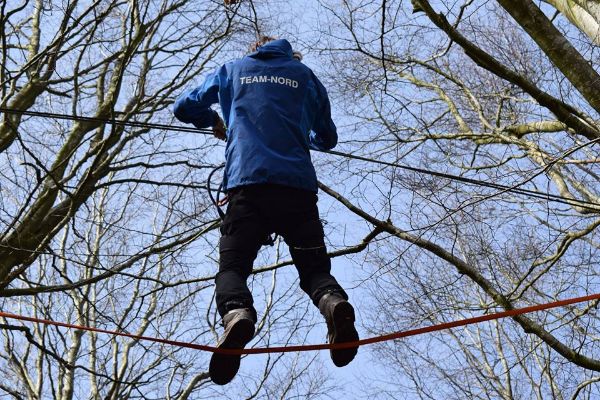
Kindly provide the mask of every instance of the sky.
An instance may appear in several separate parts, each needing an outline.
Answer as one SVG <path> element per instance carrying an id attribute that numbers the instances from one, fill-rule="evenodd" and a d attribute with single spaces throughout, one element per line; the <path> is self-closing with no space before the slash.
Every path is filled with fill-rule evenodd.
<path id="1" fill-rule="evenodd" d="M 317 1 L 304 1 L 292 2 L 277 0 L 257 2 L 260 19 L 263 26 L 262 33 L 288 39 L 296 49 L 304 53 L 304 60 L 328 86 L 334 86 L 336 78 L 328 57 L 323 57 L 319 50 L 326 42 L 331 46 L 334 42 L 334 24 L 320 8 Z M 368 391 L 376 391 L 378 387 L 385 389 L 389 383 L 385 383 L 390 376 L 400 380 L 405 379 L 400 373 L 392 374 L 382 366 L 382 362 L 372 350 L 377 347 L 373 345 L 361 348 L 357 357 L 349 366 L 339 369 L 332 364 L 326 351 L 318 352 L 316 373 L 328 376 L 332 382 L 340 385 L 344 398 L 369 398 L 371 393 L 364 393 L 364 387 L 368 386 Z M 371 260 L 361 255 L 351 257 L 340 257 L 333 259 L 333 273 L 348 292 L 357 312 L 357 327 L 362 339 L 368 337 L 373 321 L 377 319 L 377 306 L 384 308 L 386 304 L 373 304 L 372 287 L 366 284 L 370 278 L 382 276 L 388 268 L 376 272 Z M 321 192 L 319 204 L 331 250 L 358 243 L 368 233 L 369 227 L 325 194 Z M 289 266 L 277 272 L 278 295 L 288 295 L 282 292 L 290 285 L 297 288 L 288 294 L 292 299 L 299 299 L 291 313 L 305 314 L 306 326 L 315 325 L 304 340 L 306 344 L 324 343 L 327 328 L 322 318 L 305 295 L 298 291 L 294 267 Z M 325 154 L 313 153 L 318 176 L 335 188 L 354 185 L 353 169 L 344 167 L 335 156 Z M 362 192 L 354 200 L 375 213 L 387 209 L 385 205 L 372 200 L 393 189 L 396 196 L 410 196 L 399 188 L 392 188 L 388 177 L 379 179 L 374 172 L 361 185 Z M 347 150 L 349 146 L 343 143 L 349 139 L 347 127 L 351 127 L 356 121 L 347 115 L 346 104 L 339 92 L 330 91 L 334 119 L 340 130 L 341 150 Z M 215 249 L 199 242 L 197 255 L 192 249 L 188 254 L 200 257 L 198 275 L 203 276 L 212 274 L 216 263 L 214 254 L 209 253 Z M 231 384 L 243 391 L 245 379 L 263 364 L 266 356 L 249 356 L 244 359 L 238 378 Z M 272 274 L 264 274 L 253 282 L 258 305 L 263 305 L 271 279 Z M 272 262 L 275 251 L 271 248 L 265 248 L 254 266 L 260 266 Z M 189 319 L 204 315 L 210 301 L 207 297 L 203 303 L 195 304 Z M 188 140 L 192 148 L 198 139 L 186 134 L 177 136 L 178 144 Z M 211 155 L 217 163 L 224 158 L 224 147 L 220 146 Z M 390 321 L 388 332 L 392 332 L 394 326 L 409 325 L 410 321 Z M 389 259 L 395 268 L 403 265 L 396 260 L 403 255 L 389 254 Z M 272 340 L 282 340 L 286 337 L 280 332 L 273 332 Z M 394 222 L 401 226 L 404 222 L 401 215 L 394 215 Z M 412 23 L 421 17 L 417 15 L 408 17 Z M 285 359 L 290 363 L 294 355 L 287 355 Z M 336 5 L 342 2 L 327 0 L 329 4 Z M 252 344 L 261 346 L 265 344 L 257 340 Z M 435 264 L 428 271 L 435 275 Z M 335 392 L 334 398 L 342 397 L 341 392 Z M 242 50 L 224 54 L 243 54 Z M 216 234 L 208 237 L 216 243 Z M 202 82 L 202 76 L 197 76 L 196 83 Z M 390 188 L 379 186 L 386 181 Z M 403 7 L 410 7 L 410 3 L 404 2 Z M 335 66 L 343 69 L 351 66 Z M 259 317 L 263 313 L 259 306 Z"/>

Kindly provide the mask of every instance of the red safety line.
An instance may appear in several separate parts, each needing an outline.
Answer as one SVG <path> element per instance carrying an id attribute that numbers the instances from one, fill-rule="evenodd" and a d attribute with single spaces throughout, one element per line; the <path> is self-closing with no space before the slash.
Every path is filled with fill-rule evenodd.
<path id="1" fill-rule="evenodd" d="M 409 330 L 392 333 L 351 342 L 334 344 L 300 345 L 293 346 L 258 348 L 242 349 L 220 349 L 210 346 L 133 334 L 53 321 L 13 314 L 0 311 L 0 317 L 75 329 L 126 337 L 138 340 L 150 341 L 165 344 L 216 353 L 236 355 L 248 354 L 278 353 L 335 349 L 341 349 L 365 345 L 433 332 L 482 322 L 534 312 L 587 301 L 600 300 L 600 293 L 597 294 L 574 298 L 538 305 L 504 311 L 476 317 Z"/>

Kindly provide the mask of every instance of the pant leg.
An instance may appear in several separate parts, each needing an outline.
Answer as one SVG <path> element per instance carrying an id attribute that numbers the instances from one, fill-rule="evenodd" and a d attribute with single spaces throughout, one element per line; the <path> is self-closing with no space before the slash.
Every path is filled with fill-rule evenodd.
<path id="1" fill-rule="evenodd" d="M 252 199 L 248 197 L 243 189 L 230 194 L 230 200 L 225 217 L 221 227 L 220 252 L 219 271 L 216 276 L 216 301 L 219 314 L 223 317 L 230 309 L 243 308 L 249 308 L 255 313 L 252 295 L 247 285 L 247 279 L 252 271 L 253 263 L 262 244 L 267 234 L 264 221 Z"/>
<path id="2" fill-rule="evenodd" d="M 319 300 L 325 293 L 336 292 L 347 300 L 348 296 L 331 273 L 331 262 L 324 241 L 324 232 L 319 216 L 317 205 L 317 195 L 311 192 L 295 189 L 289 190 L 290 194 L 285 194 L 285 199 L 280 200 L 281 208 L 277 226 L 278 233 L 282 235 L 289 247 L 291 255 L 299 274 L 301 289 L 307 293 L 317 306 Z"/>

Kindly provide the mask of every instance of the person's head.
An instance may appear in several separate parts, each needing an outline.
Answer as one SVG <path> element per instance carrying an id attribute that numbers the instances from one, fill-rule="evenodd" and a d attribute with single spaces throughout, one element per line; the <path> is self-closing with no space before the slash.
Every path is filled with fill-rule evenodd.
<path id="1" fill-rule="evenodd" d="M 254 52 L 258 50 L 258 48 L 272 41 L 277 40 L 277 38 L 269 36 L 263 35 L 262 34 L 259 39 L 251 44 L 249 48 L 250 52 Z M 301 52 L 293 50 L 293 56 L 296 60 L 301 61 L 303 57 L 301 53 Z"/>
<path id="2" fill-rule="evenodd" d="M 272 41 L 277 40 L 275 37 L 268 36 L 264 35 L 261 35 L 259 39 L 251 44 L 249 48 L 250 52 L 254 52 L 258 50 L 258 48 Z"/>

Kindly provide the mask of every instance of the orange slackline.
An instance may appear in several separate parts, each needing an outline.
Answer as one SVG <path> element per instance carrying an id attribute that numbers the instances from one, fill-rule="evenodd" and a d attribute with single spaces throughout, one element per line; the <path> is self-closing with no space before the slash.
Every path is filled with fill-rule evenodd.
<path id="1" fill-rule="evenodd" d="M 241 349 L 220 349 L 210 346 L 178 341 L 132 334 L 128 333 L 47 320 L 8 313 L 0 312 L 0 317 L 44 324 L 93 332 L 102 333 L 171 345 L 216 353 L 237 355 L 242 354 L 252 354 L 277 353 L 349 348 L 433 332 L 471 324 L 529 313 L 587 301 L 600 300 L 600 293 L 586 296 L 562 300 L 544 304 L 514 309 L 456 321 L 438 324 L 426 327 L 392 333 L 351 342 L 332 344 L 303 345 L 276 347 Z"/>

